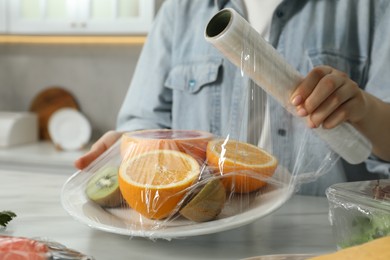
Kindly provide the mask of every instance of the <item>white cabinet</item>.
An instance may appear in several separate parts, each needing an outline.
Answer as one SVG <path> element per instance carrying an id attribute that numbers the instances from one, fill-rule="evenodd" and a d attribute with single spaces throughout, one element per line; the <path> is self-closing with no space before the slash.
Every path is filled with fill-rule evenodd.
<path id="1" fill-rule="evenodd" d="M 8 0 L 8 29 L 9 33 L 18 34 L 144 34 L 149 30 L 154 16 L 154 0 Z"/>
<path id="2" fill-rule="evenodd" d="M 24 34 L 47 33 L 70 33 L 76 29 L 72 25 L 78 18 L 76 5 L 77 1 L 67 0 L 8 0 L 8 29 L 9 33 Z"/>
<path id="3" fill-rule="evenodd" d="M 127 33 L 125 32 L 142 33 L 147 32 L 150 28 L 154 15 L 154 0 L 85 0 L 84 3 L 81 14 L 82 20 L 86 24 L 88 32 L 93 33 L 105 32 L 116 33 Z"/>
<path id="4" fill-rule="evenodd" d="M 5 33 L 6 31 L 7 26 L 6 25 L 7 19 L 6 11 L 5 0 L 0 0 L 0 33 Z"/>

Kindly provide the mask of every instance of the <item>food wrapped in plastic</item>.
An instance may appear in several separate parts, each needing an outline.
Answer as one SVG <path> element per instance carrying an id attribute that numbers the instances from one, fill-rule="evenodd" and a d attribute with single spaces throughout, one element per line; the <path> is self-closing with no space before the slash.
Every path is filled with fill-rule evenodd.
<path id="1" fill-rule="evenodd" d="M 74 250 L 70 249 L 63 245 L 59 243 L 50 240 L 38 238 L 34 239 L 22 237 L 4 236 L 0 236 L 0 259 L 7 260 L 65 260 L 94 260 L 93 256 L 88 256 Z"/>
<path id="2" fill-rule="evenodd" d="M 381 180 L 365 181 L 335 184 L 331 186 L 327 191 L 327 195 L 330 209 L 329 214 L 330 219 L 334 232 L 338 248 L 343 248 L 358 245 L 381 237 L 390 236 L 390 180 L 386 179 Z"/>
<path id="3" fill-rule="evenodd" d="M 85 169 L 76 173 L 64 186 L 62 200 L 65 208 L 77 219 L 95 228 L 116 233 L 153 238 L 169 238 L 204 234 L 232 228 L 248 223 L 273 211 L 285 202 L 294 191 L 294 176 L 279 162 L 278 158 L 266 150 L 243 141 L 219 137 L 205 131 L 156 129 L 125 132 L 117 143 Z"/>
<path id="4" fill-rule="evenodd" d="M 211 111 L 220 122 L 210 122 L 209 129 L 154 129 L 125 132 L 118 142 L 86 168 L 74 174 L 63 187 L 62 201 L 65 208 L 72 216 L 92 227 L 115 233 L 152 238 L 163 238 L 167 239 L 212 233 L 234 228 L 249 223 L 270 213 L 286 202 L 302 183 L 311 182 L 329 171 L 341 156 L 353 163 L 362 162 L 370 152 L 370 144 L 347 123 L 336 129 L 308 128 L 305 121 L 296 116 L 288 101 L 301 76 L 294 70 L 242 19 L 237 19 L 238 14 L 224 11 L 221 16 L 222 26 L 212 26 L 206 30 L 210 42 L 222 49 L 222 53 L 237 66 L 241 66 L 242 82 L 237 81 L 229 100 L 210 99 L 210 108 L 218 107 Z M 200 91 L 210 91 L 210 86 L 204 85 Z M 225 37 L 225 32 L 234 38 Z M 219 23 L 220 19 L 211 19 Z"/>

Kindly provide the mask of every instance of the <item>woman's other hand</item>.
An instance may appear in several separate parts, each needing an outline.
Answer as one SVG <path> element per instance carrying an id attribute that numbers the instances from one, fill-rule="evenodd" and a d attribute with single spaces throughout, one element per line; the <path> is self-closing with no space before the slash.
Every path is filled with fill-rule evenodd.
<path id="1" fill-rule="evenodd" d="M 113 131 L 108 131 L 98 140 L 92 145 L 90 151 L 89 151 L 74 162 L 75 167 L 81 170 L 88 166 L 89 164 L 97 158 L 103 153 L 107 150 L 120 138 L 122 134 L 121 132 Z"/>

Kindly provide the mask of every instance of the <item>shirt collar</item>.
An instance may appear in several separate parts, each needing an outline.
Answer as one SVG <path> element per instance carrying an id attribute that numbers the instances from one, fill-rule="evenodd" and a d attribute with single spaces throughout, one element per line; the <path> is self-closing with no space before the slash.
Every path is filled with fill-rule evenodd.
<path id="1" fill-rule="evenodd" d="M 218 8 L 218 9 L 222 9 L 226 4 L 229 0 L 214 0 L 215 4 Z"/>
<path id="2" fill-rule="evenodd" d="M 215 5 L 217 6 L 219 10 L 223 9 L 229 1 L 236 10 L 238 12 L 242 15 L 246 16 L 246 14 L 244 6 L 242 0 L 214 0 Z"/>

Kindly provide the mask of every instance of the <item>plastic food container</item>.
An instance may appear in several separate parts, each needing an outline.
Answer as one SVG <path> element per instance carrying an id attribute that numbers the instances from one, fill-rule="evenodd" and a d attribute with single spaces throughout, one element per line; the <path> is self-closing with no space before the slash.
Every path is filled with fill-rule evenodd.
<path id="1" fill-rule="evenodd" d="M 336 184 L 329 187 L 326 193 L 329 203 L 329 218 L 334 232 L 337 245 L 339 249 L 364 243 L 380 237 L 390 236 L 390 180 L 384 179 L 379 180 L 343 183 Z"/>

